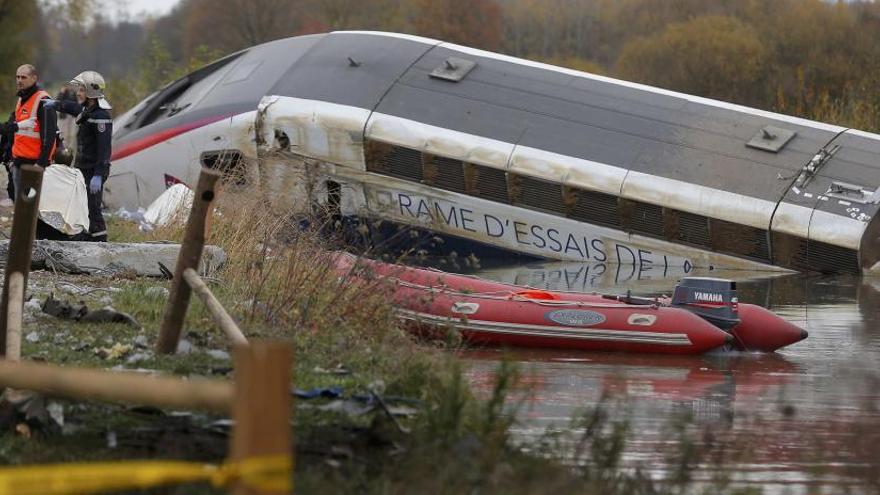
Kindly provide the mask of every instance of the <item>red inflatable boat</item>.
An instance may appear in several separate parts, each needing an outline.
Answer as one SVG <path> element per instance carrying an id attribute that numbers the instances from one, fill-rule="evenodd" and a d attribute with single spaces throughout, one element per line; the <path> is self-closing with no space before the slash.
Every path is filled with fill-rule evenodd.
<path id="1" fill-rule="evenodd" d="M 807 332 L 762 307 L 738 303 L 734 281 L 710 278 L 684 278 L 676 288 L 672 299 L 654 299 L 542 290 L 490 281 L 436 270 L 401 266 L 338 253 L 334 255 L 334 263 L 340 275 L 365 279 L 388 279 L 390 295 L 402 318 L 412 330 L 422 332 L 446 328 L 459 330 L 466 341 L 479 344 L 674 354 L 695 354 L 725 347 L 741 350 L 771 352 L 806 338 Z"/>

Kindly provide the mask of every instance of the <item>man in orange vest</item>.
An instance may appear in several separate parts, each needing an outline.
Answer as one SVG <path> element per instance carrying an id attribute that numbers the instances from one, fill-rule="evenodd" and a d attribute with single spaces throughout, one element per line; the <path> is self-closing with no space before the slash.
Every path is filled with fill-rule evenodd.
<path id="1" fill-rule="evenodd" d="M 18 100 L 14 114 L 14 121 L 4 124 L 6 131 L 12 131 L 14 135 L 12 146 L 12 173 L 15 191 L 19 191 L 20 175 L 20 166 L 27 164 L 36 164 L 43 167 L 50 165 L 54 154 L 57 137 L 57 118 L 55 110 L 51 108 L 44 108 L 43 101 L 51 96 L 39 86 L 37 71 L 33 65 L 26 64 L 19 67 L 16 72 L 16 81 Z"/>

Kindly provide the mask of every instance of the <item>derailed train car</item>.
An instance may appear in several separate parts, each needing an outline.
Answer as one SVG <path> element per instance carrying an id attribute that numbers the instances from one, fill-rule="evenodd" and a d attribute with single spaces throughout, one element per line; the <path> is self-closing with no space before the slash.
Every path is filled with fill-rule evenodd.
<path id="1" fill-rule="evenodd" d="M 106 190 L 108 205 L 128 207 L 147 204 L 174 181 L 193 182 L 201 165 L 245 172 L 243 181 L 258 183 L 278 208 L 295 209 L 321 203 L 342 217 L 381 222 L 427 232 L 457 249 L 465 245 L 502 250 L 540 258 L 638 265 L 643 270 L 710 268 L 779 269 L 880 274 L 880 136 L 872 134 L 547 65 L 429 39 L 391 33 L 335 32 L 277 40 L 233 54 L 168 85 L 116 120 L 112 174 Z"/>

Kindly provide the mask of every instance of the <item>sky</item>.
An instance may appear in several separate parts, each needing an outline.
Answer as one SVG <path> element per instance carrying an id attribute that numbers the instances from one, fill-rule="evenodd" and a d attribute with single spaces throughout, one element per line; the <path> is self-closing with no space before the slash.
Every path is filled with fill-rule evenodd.
<path id="1" fill-rule="evenodd" d="M 180 0 L 124 0 L 124 2 L 114 2 L 119 8 L 124 9 L 125 13 L 133 20 L 137 20 L 140 14 L 146 14 L 156 16 L 160 16 L 169 12 Z"/>

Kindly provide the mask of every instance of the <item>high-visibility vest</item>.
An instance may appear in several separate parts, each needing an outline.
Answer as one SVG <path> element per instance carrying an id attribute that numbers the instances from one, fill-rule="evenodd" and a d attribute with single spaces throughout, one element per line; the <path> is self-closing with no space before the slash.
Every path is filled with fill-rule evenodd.
<path id="1" fill-rule="evenodd" d="M 16 106 L 15 113 L 15 119 L 20 128 L 14 135 L 12 154 L 13 158 L 19 158 L 33 160 L 37 160 L 40 156 L 41 147 L 40 132 L 40 125 L 37 115 L 38 102 L 42 99 L 50 97 L 48 93 L 42 90 L 37 90 L 26 101 L 22 102 L 20 97 Z M 33 122 L 33 128 L 21 128 L 24 122 Z M 53 143 L 49 158 L 51 160 L 54 155 L 55 149 L 55 143 L 53 138 Z"/>

